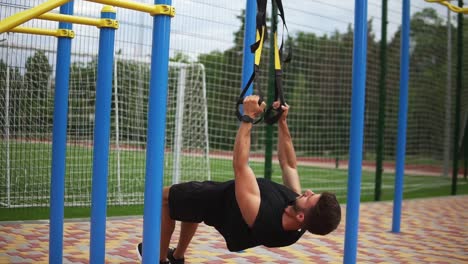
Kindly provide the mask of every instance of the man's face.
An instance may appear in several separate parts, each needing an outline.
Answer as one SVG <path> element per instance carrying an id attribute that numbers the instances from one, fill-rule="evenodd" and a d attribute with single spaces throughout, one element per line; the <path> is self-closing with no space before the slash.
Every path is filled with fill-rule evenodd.
<path id="1" fill-rule="evenodd" d="M 310 208 L 314 207 L 317 203 L 321 195 L 322 194 L 316 194 L 310 190 L 306 190 L 301 196 L 297 197 L 294 207 L 296 211 L 305 211 Z"/>

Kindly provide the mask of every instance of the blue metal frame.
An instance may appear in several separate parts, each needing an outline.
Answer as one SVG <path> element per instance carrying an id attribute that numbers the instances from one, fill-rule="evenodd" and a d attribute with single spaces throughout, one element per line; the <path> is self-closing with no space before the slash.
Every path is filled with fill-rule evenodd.
<path id="1" fill-rule="evenodd" d="M 52 160 L 50 204 L 49 246 L 49 263 L 53 264 L 62 263 L 63 259 L 63 238 L 65 181 L 66 159 L 67 120 L 68 112 L 69 79 L 70 75 L 71 45 L 72 39 L 68 37 L 59 37 L 58 40 L 56 66 L 56 86 L 54 100 L 53 129 L 52 140 Z M 73 15 L 73 1 L 66 3 L 60 7 L 60 14 Z M 59 22 L 59 28 L 72 30 L 72 23 Z"/>
<path id="2" fill-rule="evenodd" d="M 362 163 L 365 101 L 366 75 L 367 41 L 367 0 L 355 0 L 355 18 L 354 22 L 355 28 L 354 37 L 353 60 L 352 98 L 350 138 L 349 164 L 348 177 L 348 186 L 346 220 L 345 244 L 344 255 L 344 263 L 356 263 L 358 230 L 359 222 L 360 190 L 362 167 Z"/>
<path id="3" fill-rule="evenodd" d="M 143 236 L 143 263 L 159 263 L 160 247 L 161 212 L 163 181 L 164 175 L 164 156 L 167 98 L 170 35 L 170 27 L 171 17 L 164 15 L 156 15 L 153 21 L 153 40 L 151 62 L 151 73 L 149 97 L 146 164 L 145 192 L 144 203 Z M 171 5 L 171 0 L 155 0 L 155 4 L 162 4 Z"/>
<path id="4" fill-rule="evenodd" d="M 257 4 L 256 0 L 247 0 L 246 3 L 245 24 L 244 35 L 244 43 L 243 56 L 242 79 L 242 83 L 241 92 L 247 83 L 254 69 L 254 52 L 252 54 L 250 46 L 256 41 L 256 20 Z M 246 93 L 246 96 L 253 94 L 253 83 L 252 83 Z"/>
<path id="5" fill-rule="evenodd" d="M 102 27 L 100 32 L 97 76 L 95 114 L 94 141 L 92 188 L 91 225 L 90 263 L 105 263 L 105 239 L 106 227 L 107 193 L 108 167 L 109 153 L 111 103 L 114 51 L 115 28 L 107 27 Z M 104 9 L 101 13 L 101 18 L 115 19 L 117 15 Z"/>
<path id="6" fill-rule="evenodd" d="M 400 74 L 400 92 L 398 130 L 397 141 L 396 174 L 395 180 L 394 201 L 393 213 L 392 232 L 396 233 L 400 232 L 401 212 L 403 193 L 404 170 L 405 160 L 406 138 L 407 120 L 408 98 L 409 70 L 409 60 L 410 38 L 410 0 L 403 0 L 402 13 L 401 49 Z"/>

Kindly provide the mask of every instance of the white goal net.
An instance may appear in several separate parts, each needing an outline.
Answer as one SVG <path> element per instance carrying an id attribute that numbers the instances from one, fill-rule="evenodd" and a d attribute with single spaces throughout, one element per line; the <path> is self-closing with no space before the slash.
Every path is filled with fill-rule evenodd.
<path id="1" fill-rule="evenodd" d="M 22 70 L 17 66 L 12 68 L 12 60 L 5 61 L 0 70 L 2 91 L 2 122 L 4 126 L 1 139 L 2 149 L 1 154 L 2 172 L 0 176 L 0 207 L 48 206 L 50 197 L 52 119 L 54 91 L 54 66 L 50 65 L 52 53 L 38 51 L 31 53 L 30 58 L 34 63 Z M 147 114 L 150 74 L 150 63 L 116 56 L 114 64 L 113 88 L 111 119 L 111 141 L 109 155 L 108 204 L 143 204 L 145 175 Z M 204 66 L 198 62 L 194 64 L 174 62 L 170 62 L 169 73 L 166 124 L 165 166 L 164 184 L 194 180 L 209 180 L 210 176 L 206 91 Z M 67 141 L 67 163 L 65 179 L 65 202 L 67 206 L 88 206 L 91 201 L 93 139 L 96 81 L 96 56 L 73 55 L 70 77 Z M 43 76 L 33 75 L 36 70 L 41 72 L 44 68 L 51 69 L 49 74 Z M 33 95 L 41 93 L 40 99 L 33 100 Z M 20 78 L 22 74 L 38 78 Z"/>

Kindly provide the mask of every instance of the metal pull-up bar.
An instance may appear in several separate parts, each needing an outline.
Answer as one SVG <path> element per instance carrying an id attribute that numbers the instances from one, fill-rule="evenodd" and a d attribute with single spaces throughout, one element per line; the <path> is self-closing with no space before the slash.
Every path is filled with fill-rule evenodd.
<path id="1" fill-rule="evenodd" d="M 54 1 L 50 0 L 37 6 L 27 10 L 20 12 L 1 21 L 0 22 L 0 34 L 8 31 L 22 24 L 43 14 L 63 5 L 72 0 L 56 0 Z"/>
<path id="2" fill-rule="evenodd" d="M 437 3 L 445 6 L 451 10 L 452 11 L 458 13 L 468 14 L 468 7 L 461 7 L 451 4 L 450 1 L 444 0 L 425 0 L 426 2 L 433 3 Z"/>
<path id="3" fill-rule="evenodd" d="M 148 13 L 153 16 L 156 15 L 167 15 L 171 17 L 175 17 L 175 9 L 172 5 L 156 4 L 146 4 L 133 1 L 125 0 L 86 0 L 86 1 L 104 4 L 106 5 L 110 5 L 127 9 Z"/>

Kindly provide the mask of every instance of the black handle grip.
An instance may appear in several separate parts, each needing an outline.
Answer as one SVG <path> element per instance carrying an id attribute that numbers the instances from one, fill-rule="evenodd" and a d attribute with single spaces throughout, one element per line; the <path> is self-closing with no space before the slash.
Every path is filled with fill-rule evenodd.
<path id="1" fill-rule="evenodd" d="M 276 109 L 271 106 L 265 111 L 264 118 L 264 122 L 270 125 L 277 123 L 284 111 L 281 107 L 280 107 Z"/>
<path id="2" fill-rule="evenodd" d="M 244 103 L 243 102 L 244 98 L 243 97 L 239 97 L 237 100 L 236 107 L 236 116 L 239 121 L 242 121 L 242 115 L 240 111 L 240 105 Z M 262 121 L 263 119 L 264 114 L 257 119 L 252 123 L 255 124 L 256 124 Z M 263 102 L 264 104 L 264 100 L 262 96 L 259 96 L 258 106 L 262 105 Z"/>
<path id="3" fill-rule="evenodd" d="M 264 100 L 261 96 L 258 101 L 258 105 L 260 106 L 264 101 Z"/>

